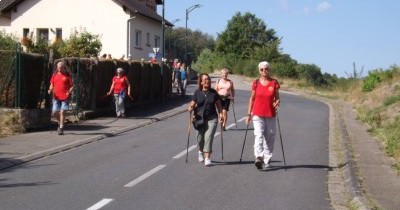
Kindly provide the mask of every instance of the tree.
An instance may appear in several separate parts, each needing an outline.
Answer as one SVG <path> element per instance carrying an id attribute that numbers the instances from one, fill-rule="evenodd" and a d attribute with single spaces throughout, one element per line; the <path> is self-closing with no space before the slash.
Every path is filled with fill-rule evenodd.
<path id="1" fill-rule="evenodd" d="M 78 32 L 76 28 L 71 34 L 68 40 L 65 41 L 63 45 L 60 46 L 60 51 L 62 56 L 65 57 L 85 57 L 96 56 L 96 58 L 101 50 L 102 46 L 99 35 L 95 35 L 90 33 L 85 30 L 87 29 L 82 29 Z"/>
<path id="2" fill-rule="evenodd" d="M 273 29 L 268 29 L 264 22 L 253 14 L 249 13 L 245 13 L 243 16 L 240 12 L 237 12 L 228 23 L 226 30 L 221 33 L 218 38 L 216 46 L 216 51 L 226 54 L 233 53 L 238 55 L 242 58 L 251 58 L 254 53 L 254 50 L 258 48 L 268 48 L 270 43 L 274 41 L 278 40 Z"/>
<path id="3" fill-rule="evenodd" d="M 182 60 L 186 57 L 184 56 L 185 52 L 185 37 L 187 40 L 188 64 L 189 65 L 194 61 L 196 61 L 198 57 L 204 49 L 209 49 L 213 50 L 215 46 L 215 41 L 213 37 L 207 34 L 200 31 L 193 31 L 188 28 L 188 33 L 187 37 L 186 37 L 185 28 L 180 27 L 175 29 L 171 29 L 166 35 L 166 50 L 170 56 L 168 58 L 178 58 Z"/>

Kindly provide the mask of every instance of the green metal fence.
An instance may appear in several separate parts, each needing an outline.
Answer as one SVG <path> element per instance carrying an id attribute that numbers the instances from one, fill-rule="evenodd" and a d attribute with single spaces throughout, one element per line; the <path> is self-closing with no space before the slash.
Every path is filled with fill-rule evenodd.
<path id="1" fill-rule="evenodd" d="M 47 55 L 31 54 L 23 53 L 20 43 L 19 45 L 18 43 L 13 51 L 5 50 L 0 50 L 0 107 L 13 108 L 21 108 L 38 109 L 48 107 L 45 102 L 48 101 L 47 91 L 48 81 L 50 73 Z"/>

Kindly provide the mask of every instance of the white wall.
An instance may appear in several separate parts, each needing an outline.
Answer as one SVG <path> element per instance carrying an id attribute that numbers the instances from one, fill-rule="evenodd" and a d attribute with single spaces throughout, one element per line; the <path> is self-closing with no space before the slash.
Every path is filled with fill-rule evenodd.
<path id="1" fill-rule="evenodd" d="M 137 59 L 141 59 L 142 58 L 146 60 L 147 60 L 151 59 L 148 57 L 149 53 L 153 53 L 153 49 L 155 46 L 155 36 L 157 35 L 160 39 L 160 51 L 162 47 L 162 30 L 161 25 L 160 23 L 153 20 L 149 20 L 142 16 L 138 15 L 137 15 L 135 19 L 131 21 L 130 22 L 132 27 L 130 31 L 132 35 L 130 39 L 131 44 L 130 47 L 132 53 L 133 51 L 133 58 Z M 142 43 L 141 48 L 136 48 L 135 45 L 135 37 L 134 35 L 136 30 L 141 30 L 142 32 Z M 149 33 L 150 35 L 150 46 L 145 45 L 147 41 L 146 34 Z"/>
<path id="2" fill-rule="evenodd" d="M 89 33 L 100 35 L 100 39 L 102 43 L 102 50 L 99 54 L 110 54 L 115 58 L 119 58 L 123 55 L 127 56 L 127 21 L 130 17 L 129 12 L 124 12 L 122 7 L 111 0 L 31 0 L 24 1 L 17 6 L 16 11 L 11 11 L 11 24 L 8 33 L 13 33 L 22 38 L 23 28 L 29 28 L 30 32 L 36 33 L 36 29 L 45 28 L 54 29 L 49 31 L 49 38 L 51 43 L 55 40 L 55 28 L 62 28 L 62 35 L 64 40 L 69 38 L 70 34 L 75 29 L 85 28 Z M 137 14 L 135 19 L 131 21 L 133 32 L 130 39 L 134 44 L 135 36 L 134 30 L 142 30 L 142 49 L 135 48 L 133 44 L 131 48 L 132 59 L 148 59 L 148 53 L 151 53 L 154 46 L 154 37 L 157 33 L 161 40 L 161 27 L 160 23 Z M 146 33 L 149 32 L 151 37 L 150 46 L 146 46 Z"/>

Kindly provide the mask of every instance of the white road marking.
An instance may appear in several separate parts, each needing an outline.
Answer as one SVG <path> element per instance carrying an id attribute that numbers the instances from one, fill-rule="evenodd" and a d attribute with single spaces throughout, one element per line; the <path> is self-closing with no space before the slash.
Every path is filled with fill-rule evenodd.
<path id="1" fill-rule="evenodd" d="M 226 127 L 227 130 L 235 126 L 237 124 L 235 123 L 232 124 Z"/>
<path id="2" fill-rule="evenodd" d="M 172 158 L 176 159 L 180 159 L 179 158 L 186 155 L 186 150 L 183 151 L 179 153 Z M 189 147 L 188 151 L 190 152 L 190 151 L 194 150 L 197 146 L 198 145 L 191 145 L 193 146 Z"/>
<path id="3" fill-rule="evenodd" d="M 186 155 L 186 150 L 183 151 L 174 156 L 173 155 L 173 159 L 178 159 Z M 197 144 L 195 145 L 193 145 L 189 147 L 188 151 L 190 152 L 195 149 L 197 148 Z M 240 122 L 245 120 L 247 118 L 245 117 L 244 117 L 240 119 L 236 122 Z M 226 128 L 228 129 L 236 125 L 234 124 L 236 123 L 234 123 L 230 125 Z M 221 132 L 216 132 L 214 136 L 215 137 L 221 134 L 219 133 Z"/>
<path id="4" fill-rule="evenodd" d="M 166 166 L 167 165 L 160 165 L 154 168 L 137 178 L 125 185 L 124 187 L 132 187 L 136 185 L 144 180 L 157 172 Z"/>
<path id="5" fill-rule="evenodd" d="M 299 96 L 298 95 L 300 94 L 293 92 L 286 91 L 280 90 L 278 91 L 286 94 L 293 95 Z"/>
<path id="6" fill-rule="evenodd" d="M 97 210 L 105 206 L 114 200 L 115 199 L 105 198 L 103 199 L 94 205 L 86 209 L 89 210 Z"/>
<path id="7" fill-rule="evenodd" d="M 244 117 L 238 120 L 238 122 L 244 121 L 247 117 L 248 116 Z"/>

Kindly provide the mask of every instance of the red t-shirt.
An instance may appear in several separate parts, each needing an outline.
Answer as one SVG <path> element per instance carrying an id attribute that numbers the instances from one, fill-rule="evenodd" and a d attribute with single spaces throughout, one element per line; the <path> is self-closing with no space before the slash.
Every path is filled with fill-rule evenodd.
<path id="1" fill-rule="evenodd" d="M 72 86 L 72 80 L 71 76 L 63 74 L 61 72 L 57 72 L 51 76 L 50 84 L 52 84 L 53 88 L 54 98 L 58 100 L 64 100 L 68 99 L 69 95 L 67 94 L 69 90 Z"/>
<path id="2" fill-rule="evenodd" d="M 116 76 L 114 76 L 112 81 L 114 82 L 114 94 L 120 94 L 122 90 L 123 91 L 126 91 L 127 87 L 127 77 L 125 76 L 120 77 Z"/>
<path id="3" fill-rule="evenodd" d="M 279 83 L 275 80 L 271 80 L 266 86 L 262 85 L 260 81 L 258 80 L 257 80 L 253 82 L 252 86 L 252 90 L 255 91 L 255 98 L 254 98 L 252 114 L 257 116 L 264 117 L 275 117 L 276 113 L 274 107 L 273 108 L 273 103 L 275 99 L 275 91 L 279 89 L 280 87 Z"/>

